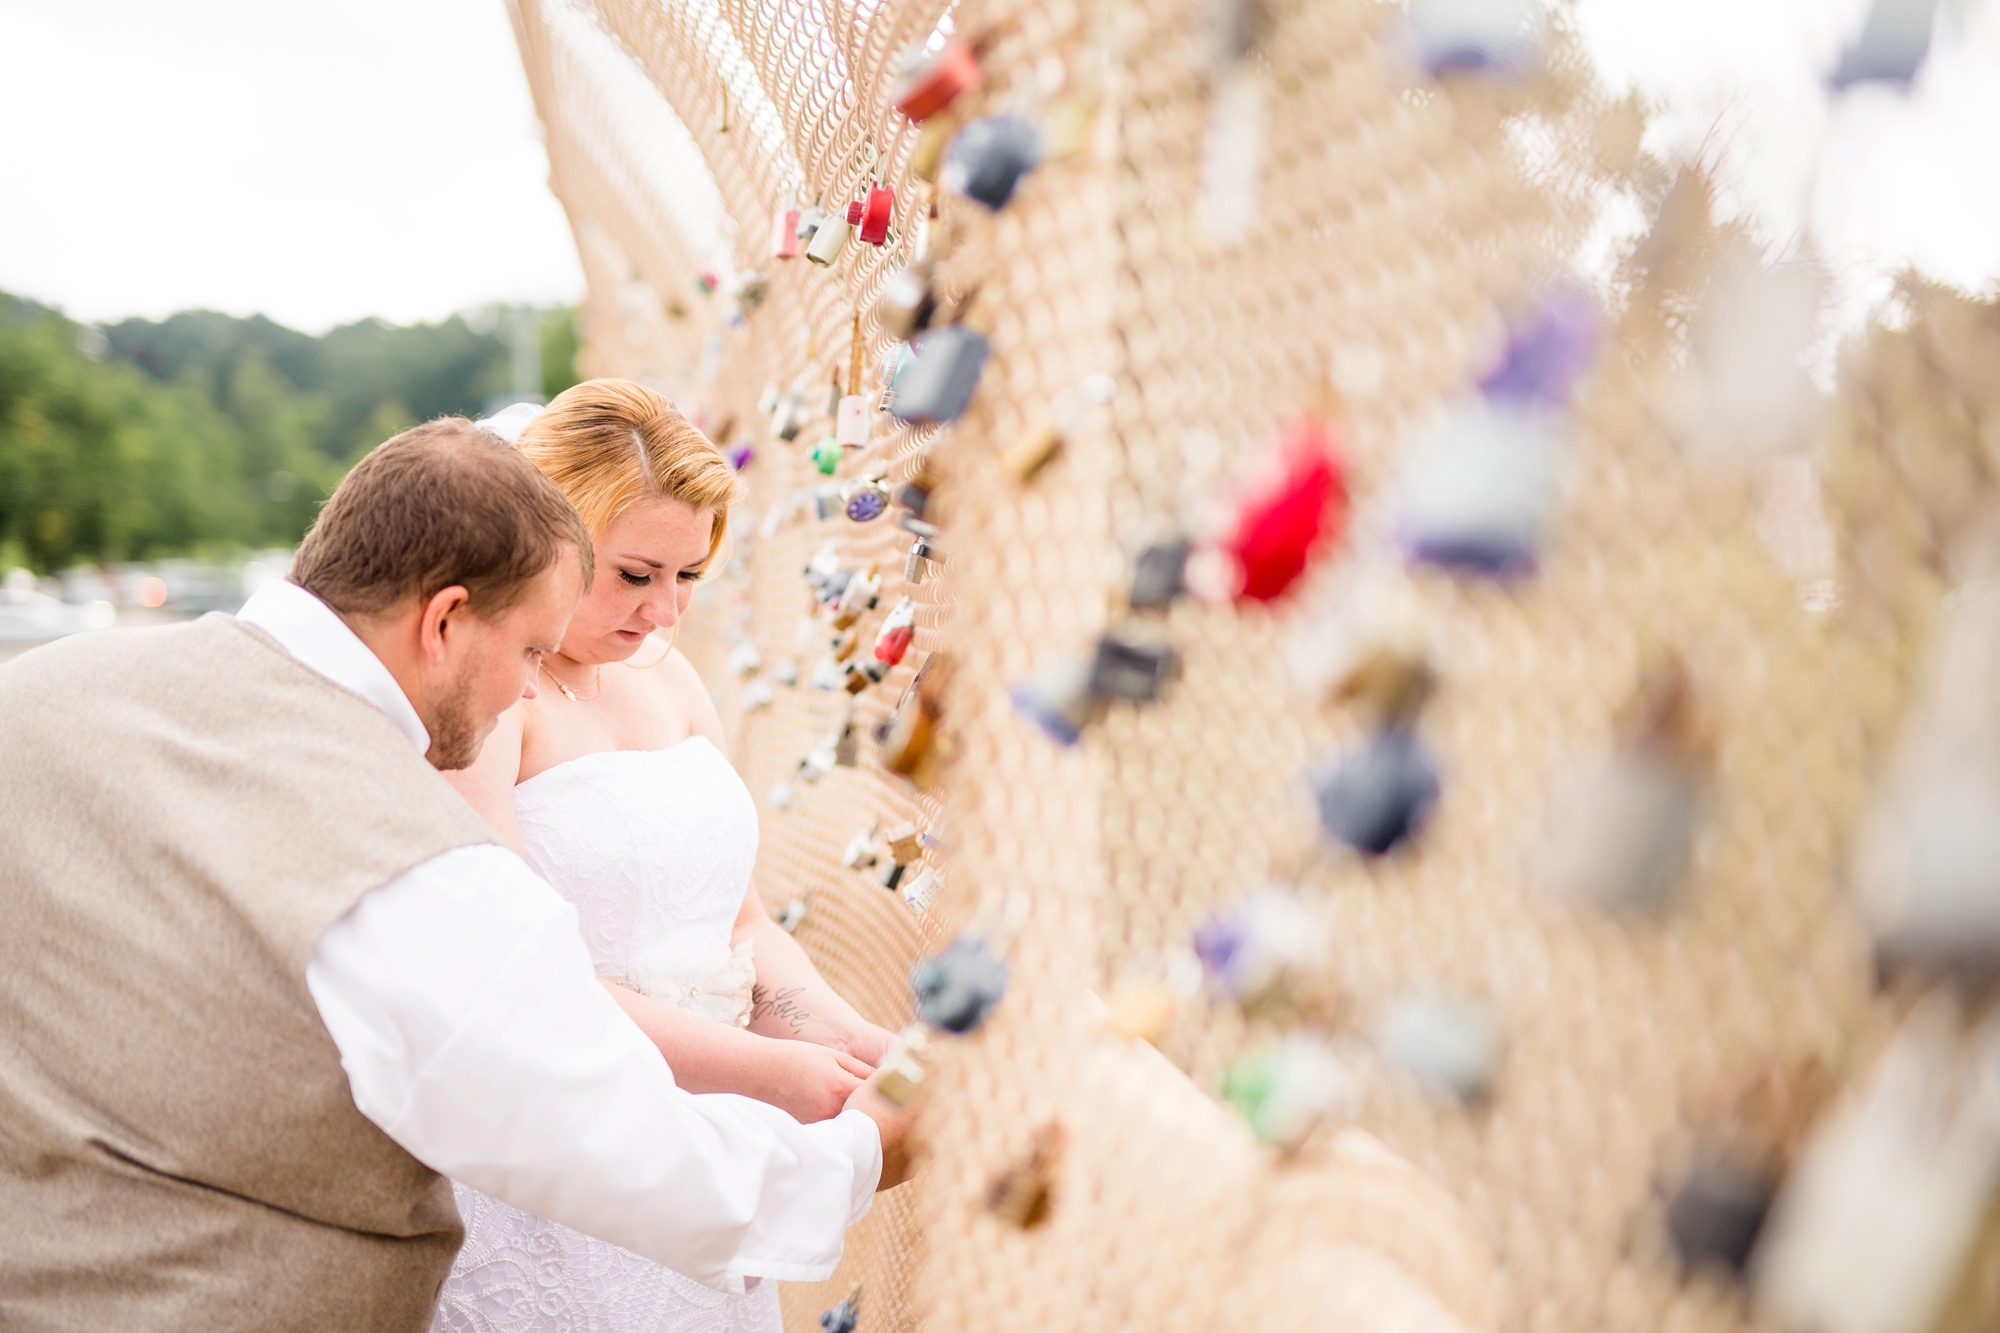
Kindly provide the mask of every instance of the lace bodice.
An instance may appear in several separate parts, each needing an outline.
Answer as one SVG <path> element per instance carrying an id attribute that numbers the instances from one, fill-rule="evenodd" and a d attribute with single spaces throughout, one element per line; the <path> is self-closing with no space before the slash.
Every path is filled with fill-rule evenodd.
<path id="1" fill-rule="evenodd" d="M 658 998 L 727 1023 L 743 1016 L 719 979 L 732 975 L 730 937 L 757 851 L 755 804 L 727 758 L 699 736 L 667 750 L 600 752 L 558 765 L 515 787 L 515 810 L 528 863 L 578 909 L 581 931 L 599 975 L 629 978 Z M 431 1333 L 779 1333 L 780 1317 L 775 1283 L 755 1283 L 744 1296 L 725 1296 L 639 1256 L 455 1184 L 454 1190 L 468 1235 L 441 1294 Z M 747 952 L 733 960 L 748 968 Z"/>
<path id="2" fill-rule="evenodd" d="M 632 976 L 636 965 L 660 951 L 705 956 L 728 953 L 730 931 L 748 885 L 757 850 L 758 830 L 755 804 L 729 761 L 707 739 L 693 737 L 665 751 L 602 751 L 560 764 L 516 786 L 514 805 L 528 863 L 578 909 L 583 939 L 601 976 Z"/>

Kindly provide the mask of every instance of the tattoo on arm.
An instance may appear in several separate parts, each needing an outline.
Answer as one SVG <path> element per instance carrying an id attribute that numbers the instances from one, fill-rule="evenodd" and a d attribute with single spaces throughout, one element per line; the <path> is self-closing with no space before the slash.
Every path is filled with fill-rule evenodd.
<path id="1" fill-rule="evenodd" d="M 786 1022 L 792 1032 L 796 1033 L 811 1019 L 812 1015 L 801 1007 L 798 1001 L 805 987 L 774 991 L 762 985 L 753 986 L 753 1021 L 769 1017 Z"/>

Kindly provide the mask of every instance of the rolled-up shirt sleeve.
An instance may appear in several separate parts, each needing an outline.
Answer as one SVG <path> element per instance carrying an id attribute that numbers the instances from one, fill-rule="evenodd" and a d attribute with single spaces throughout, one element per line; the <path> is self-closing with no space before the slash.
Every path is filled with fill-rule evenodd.
<path id="1" fill-rule="evenodd" d="M 683 1092 L 658 1052 L 595 980 L 570 907 L 509 850 L 481 845 L 444 853 L 373 891 L 323 934 L 307 966 L 307 986 L 338 1049 L 358 1109 L 420 1162 L 504 1202 L 631 1250 L 719 1290 L 741 1292 L 746 1277 L 815 1282 L 832 1275 L 845 1229 L 869 1210 L 882 1163 L 875 1122 L 855 1111 L 809 1126 L 751 1098 Z"/>

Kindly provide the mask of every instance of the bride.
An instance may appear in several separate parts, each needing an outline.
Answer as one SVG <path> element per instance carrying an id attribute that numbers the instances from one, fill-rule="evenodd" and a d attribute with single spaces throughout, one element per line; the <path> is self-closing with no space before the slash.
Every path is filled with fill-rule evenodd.
<path id="1" fill-rule="evenodd" d="M 676 629 L 720 544 L 736 478 L 720 451 L 659 395 L 631 381 L 600 379 L 576 385 L 523 425 L 512 412 L 490 424 L 557 483 L 583 516 L 595 542 L 595 579 L 556 652 L 542 659 L 535 689 L 503 717 L 476 764 L 453 777 L 463 794 L 577 910 L 583 936 L 607 990 L 663 1053 L 679 1085 L 693 1092 L 736 1092 L 774 1104 L 806 1122 L 832 1117 L 884 1053 L 892 1034 L 865 1020 L 825 984 L 797 944 L 769 917 L 750 878 L 758 839 L 755 805 L 724 753 L 718 716 L 696 672 L 672 647 L 648 643 L 655 628 Z M 521 1212 L 463 1186 L 454 1186 L 468 1236 L 441 1294 L 433 1333 L 551 1333 L 554 1329 L 658 1333 L 776 1333 L 780 1326 L 775 1283 L 763 1282 L 729 1297 L 613 1246 Z"/>

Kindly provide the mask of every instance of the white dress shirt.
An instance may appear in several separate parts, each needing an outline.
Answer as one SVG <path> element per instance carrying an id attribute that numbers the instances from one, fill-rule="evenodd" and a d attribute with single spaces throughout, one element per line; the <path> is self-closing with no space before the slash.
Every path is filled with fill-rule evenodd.
<path id="1" fill-rule="evenodd" d="M 338 1049 L 358 1110 L 429 1167 L 515 1206 L 619 1245 L 723 1291 L 742 1292 L 746 1277 L 818 1282 L 832 1275 L 846 1228 L 868 1211 L 883 1162 L 877 1126 L 858 1110 L 809 1126 L 749 1097 L 684 1093 L 659 1053 L 596 981 L 572 908 L 509 849 L 483 844 L 442 853 L 372 891 L 322 935 L 307 966 L 307 987 Z M 385 666 L 328 606 L 295 585 L 277 579 L 263 584 L 238 613 L 306 666 L 380 706 L 421 752 L 430 744 L 422 721 Z"/>

